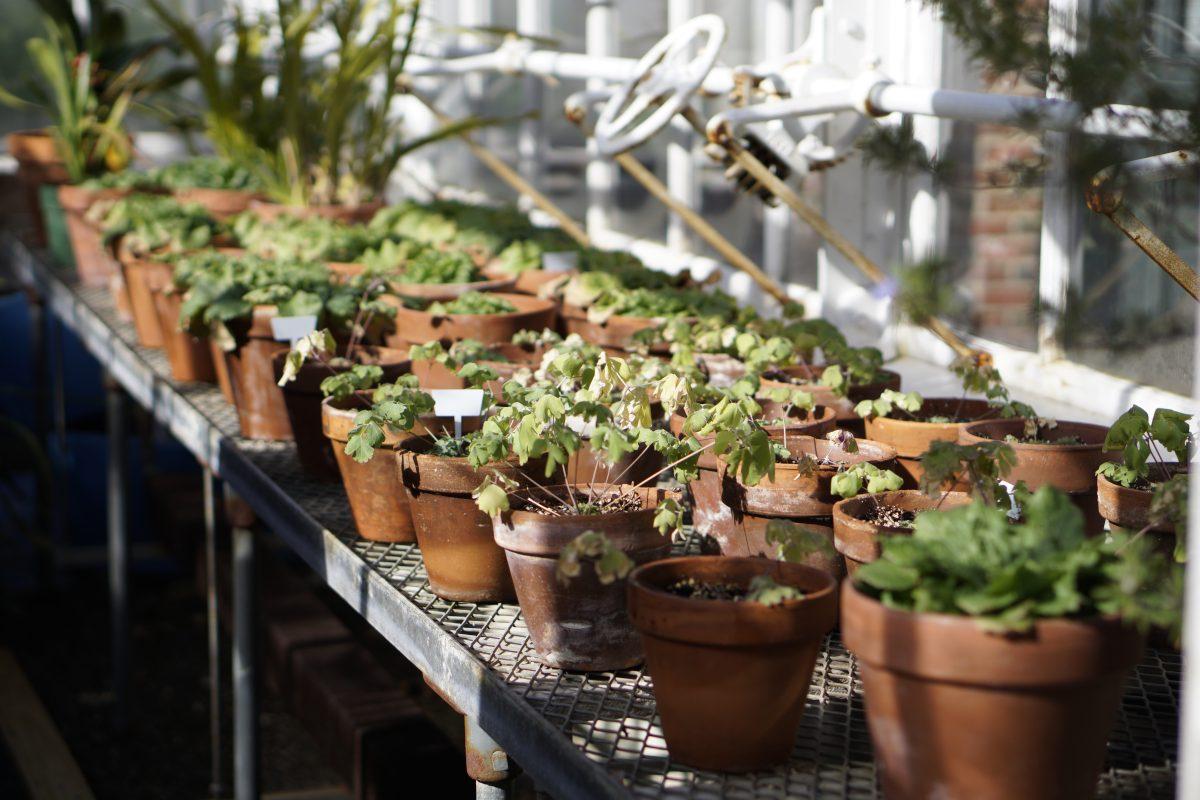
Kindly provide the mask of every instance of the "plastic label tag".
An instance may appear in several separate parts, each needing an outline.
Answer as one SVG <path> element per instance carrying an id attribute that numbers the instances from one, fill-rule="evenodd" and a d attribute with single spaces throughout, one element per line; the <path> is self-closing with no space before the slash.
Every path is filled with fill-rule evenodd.
<path id="1" fill-rule="evenodd" d="M 480 389 L 457 389 L 453 390 L 429 390 L 434 402 L 434 415 L 442 417 L 453 417 L 455 421 L 455 437 L 459 439 L 462 435 L 462 419 L 466 417 L 479 416 L 482 412 L 484 391 Z"/>
<path id="2" fill-rule="evenodd" d="M 559 251 L 555 252 L 547 252 L 542 254 L 542 269 L 549 272 L 563 272 L 575 269 L 578 265 L 578 253 L 574 251 Z"/>
<path id="3" fill-rule="evenodd" d="M 1008 496 L 1010 504 L 1010 508 L 1006 513 L 1009 519 L 1014 522 L 1019 521 L 1021 514 L 1021 510 L 1016 500 L 1015 491 L 1015 485 L 1007 481 L 1002 480 L 997 483 L 1004 488 Z"/>
<path id="4" fill-rule="evenodd" d="M 316 315 L 300 315 L 302 316 L 276 317 L 271 318 L 272 333 L 275 340 L 280 341 L 286 341 L 293 345 L 298 341 L 316 330 L 317 319 Z"/>

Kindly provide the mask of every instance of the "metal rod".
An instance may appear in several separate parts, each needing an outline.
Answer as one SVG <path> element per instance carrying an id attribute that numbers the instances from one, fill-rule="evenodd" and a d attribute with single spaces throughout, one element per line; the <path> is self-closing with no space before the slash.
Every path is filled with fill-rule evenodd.
<path id="1" fill-rule="evenodd" d="M 1110 211 L 1101 212 L 1170 277 L 1196 300 L 1200 300 L 1200 277 L 1190 265 L 1152 231 L 1131 211 L 1123 203 L 1119 203 Z"/>
<path id="2" fill-rule="evenodd" d="M 1193 561 L 1185 566 L 1182 644 L 1182 696 L 1180 705 L 1179 742 L 1177 762 L 1179 766 L 1176 782 L 1176 796 L 1182 798 L 1200 797 L 1200 660 L 1195 656 L 1200 645 L 1200 572 Z M 1200 536 L 1200 470 L 1189 470 L 1189 482 L 1187 532 L 1190 541 L 1198 541 Z M 1200 363 L 1200 338 L 1196 338 L 1193 350 L 1193 363 Z M 1193 399 L 1200 401 L 1200 376 L 1194 378 Z M 1196 324 L 1200 327 L 1200 305 L 1196 306 Z"/>
<path id="3" fill-rule="evenodd" d="M 35 419 L 35 436 L 46 452 L 52 452 L 50 445 L 51 423 L 47 414 L 50 376 L 47 368 L 50 348 L 47 343 L 48 320 L 43 298 L 31 290 L 26 293 L 30 327 L 30 343 L 33 371 L 33 396 Z M 36 484 L 35 526 L 39 535 L 35 538 L 34 561 L 38 585 L 45 591 L 51 587 L 55 570 L 54 533 L 58 528 L 53 524 L 56 517 L 55 489 L 57 482 L 55 473 L 58 460 L 51 458 L 51 481 L 38 480 Z"/>
<path id="4" fill-rule="evenodd" d="M 127 726 L 129 653 L 128 598 L 127 451 L 127 425 L 125 399 L 122 387 L 110 376 L 105 376 L 108 446 L 107 481 L 108 575 L 110 603 L 110 642 L 114 699 L 114 725 L 120 731 Z"/>
<path id="5" fill-rule="evenodd" d="M 536 205 L 555 219 L 563 230 L 582 246 L 590 246 L 590 240 L 586 232 L 574 220 L 518 173 L 485 148 L 477 143 L 469 133 L 463 132 L 458 135 L 467 145 L 473 154 L 487 167 L 519 193 L 529 197 Z M 409 86 L 406 91 L 425 106 L 443 126 L 454 121 L 435 107 L 429 99 Z"/>
<path id="6" fill-rule="evenodd" d="M 203 469 L 203 491 L 205 534 L 205 566 L 209 689 L 210 778 L 209 791 L 210 797 L 216 798 L 225 796 L 222 731 L 223 705 L 223 674 L 220 644 L 217 545 L 217 505 L 216 478 L 211 468 L 206 465 Z"/>
<path id="7" fill-rule="evenodd" d="M 881 283 L 887 279 L 887 274 L 837 230 L 817 211 L 750 153 L 743 148 L 736 138 L 728 138 L 719 142 L 729 153 L 731 157 L 766 189 L 785 203 L 819 235 L 839 252 L 872 282 Z M 923 324 L 960 355 L 968 356 L 975 355 L 974 351 L 946 325 L 936 318 L 932 318 Z M 704 124 L 693 108 L 685 108 L 682 113 L 698 131 L 704 132 Z"/>
<path id="8" fill-rule="evenodd" d="M 260 794 L 259 776 L 257 661 L 255 627 L 257 613 L 255 593 L 255 535 L 252 529 L 235 525 L 233 529 L 233 578 L 234 628 L 232 662 L 234 714 L 234 800 L 256 800 Z"/>

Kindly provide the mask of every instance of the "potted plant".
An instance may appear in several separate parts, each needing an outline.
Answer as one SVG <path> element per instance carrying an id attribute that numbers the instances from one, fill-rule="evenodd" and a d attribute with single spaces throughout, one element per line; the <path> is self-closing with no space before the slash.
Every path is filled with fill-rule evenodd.
<path id="1" fill-rule="evenodd" d="M 380 244 L 380 236 L 363 225 L 351 224 L 319 217 L 303 218 L 286 215 L 266 219 L 253 213 L 244 213 L 234 218 L 231 224 L 233 234 L 238 243 L 252 253 L 265 257 L 293 258 L 342 265 L 360 260 L 366 252 Z"/>
<path id="2" fill-rule="evenodd" d="M 328 397 L 343 398 L 383 382 L 390 383 L 409 371 L 410 362 L 404 352 L 362 344 L 360 335 L 370 327 L 371 305 L 364 302 L 359 307 L 359 317 L 351 327 L 351 337 L 340 352 L 332 333 L 326 329 L 319 330 L 294 343 L 289 351 L 276 353 L 272 362 L 277 381 L 283 392 L 283 397 L 299 460 L 306 472 L 320 480 L 333 482 L 339 479 L 338 464 L 322 426 L 322 401 Z"/>
<path id="3" fill-rule="evenodd" d="M 367 314 L 371 319 L 387 317 L 391 310 L 378 299 L 379 286 L 364 287 L 331 283 L 329 270 L 321 263 L 279 259 L 267 260 L 248 255 L 226 255 L 220 267 L 195 277 L 183 300 L 180 324 L 199 335 L 208 335 L 221 348 L 244 438 L 285 440 L 293 438 L 283 394 L 277 384 L 273 361 L 275 354 L 289 350 L 288 342 L 276 341 L 271 324 L 272 318 L 313 315 L 319 326 L 329 326 L 336 336 L 362 338 L 365 332 L 354 327 Z"/>
<path id="4" fill-rule="evenodd" d="M 460 252 L 466 254 L 478 268 L 493 262 L 499 252 L 512 242 L 536 237 L 540 230 L 531 223 L 527 215 L 511 205 L 492 206 L 440 199 L 426 203 L 407 202 L 381 210 L 370 222 L 372 228 L 389 236 L 413 240 L 444 252 Z"/>
<path id="5" fill-rule="evenodd" d="M 446 346 L 440 341 L 412 345 L 409 350 L 413 373 L 417 375 L 424 389 L 452 389 L 469 388 L 459 373 L 462 367 L 468 364 L 478 364 L 495 372 L 498 379 L 487 386 L 492 395 L 501 398 L 504 383 L 522 370 L 531 372 L 540 360 L 540 347 L 512 342 L 487 345 L 473 339 L 463 339 Z M 532 332 L 524 331 L 514 335 L 514 340 L 521 339 Z"/>
<path id="6" fill-rule="evenodd" d="M 1104 442 L 1104 451 L 1122 451 L 1121 461 L 1102 463 L 1096 473 L 1099 512 L 1111 525 L 1139 535 L 1152 534 L 1159 538 L 1176 534 L 1184 529 L 1176 524 L 1180 506 L 1186 507 L 1188 466 L 1193 442 L 1190 415 L 1164 408 L 1157 409 L 1152 419 L 1141 407 L 1134 405 L 1111 425 Z M 1177 560 L 1183 560 L 1183 537 L 1173 544 Z M 1172 462 L 1165 459 L 1166 452 L 1177 459 Z"/>
<path id="7" fill-rule="evenodd" d="M 628 576 L 628 614 L 643 639 L 647 666 L 653 679 L 656 704 L 671 760 L 696 768 L 726 773 L 766 769 L 785 763 L 792 752 L 815 663 L 826 636 L 837 620 L 836 582 L 828 573 L 808 566 L 758 558 L 693 556 L 656 561 L 637 567 Z"/>
<path id="8" fill-rule="evenodd" d="M 156 185 L 169 192 L 181 203 L 199 205 L 215 220 L 225 221 L 247 210 L 251 202 L 260 195 L 262 185 L 258 178 L 250 169 L 219 156 L 197 156 L 156 169 L 151 176 Z"/>
<path id="9" fill-rule="evenodd" d="M 967 423 L 993 418 L 1034 417 L 1035 413 L 1029 406 L 1011 399 L 998 371 L 989 363 L 974 357 L 962 357 L 951 364 L 951 369 L 963 382 L 963 394 L 957 398 L 925 398 L 915 392 L 903 393 L 887 388 L 878 397 L 865 399 L 855 405 L 855 413 L 864 419 L 866 437 L 896 447 L 898 457 L 898 471 L 910 488 L 916 486 L 921 479 L 920 460 L 933 441 L 957 442 Z M 968 394 L 983 394 L 983 399 L 968 398 Z"/>
<path id="10" fill-rule="evenodd" d="M 214 250 L 201 250 L 182 253 L 170 252 L 152 255 L 147 260 L 153 263 L 163 263 L 163 269 L 150 269 L 145 278 L 156 313 L 165 351 L 170 365 L 173 379 L 182 382 L 217 382 L 217 372 L 212 348 L 207 340 L 198 337 L 181 325 L 183 295 L 190 285 L 192 277 L 210 268 L 215 260 L 219 261 L 223 257 Z M 223 372 L 225 377 L 221 388 L 228 402 L 233 402 L 232 391 L 228 385 L 227 373 Z"/>
<path id="11" fill-rule="evenodd" d="M 834 408 L 838 414 L 839 425 L 846 428 L 856 435 L 865 435 L 865 427 L 854 411 L 855 405 L 863 400 L 878 397 L 886 390 L 900 391 L 900 376 L 896 373 L 882 368 L 882 353 L 875 347 L 854 348 L 837 339 L 830 339 L 822 343 L 821 350 L 828 363 L 821 364 L 804 362 L 765 371 L 761 376 L 761 387 L 763 391 L 775 388 L 795 388 L 811 393 L 816 403 Z"/>
<path id="12" fill-rule="evenodd" d="M 516 294 L 467 292 L 449 301 L 434 301 L 385 295 L 385 300 L 396 307 L 395 327 L 385 340 L 387 346 L 399 349 L 436 340 L 448 343 L 464 339 L 473 339 L 485 344 L 508 343 L 519 331 L 553 328 L 557 315 L 555 304 L 547 300 Z"/>
<path id="13" fill-rule="evenodd" d="M 886 539 L 880 559 L 864 566 L 842 587 L 842 634 L 847 646 L 857 657 L 871 733 L 885 793 L 890 797 L 960 797 L 1091 798 L 1127 672 L 1142 658 L 1144 630 L 1151 626 L 1179 626 L 1182 571 L 1154 553 L 1146 540 L 1132 541 L 1120 532 L 1111 538 L 1086 536 L 1082 516 L 1063 493 L 1044 485 L 1025 502 L 1018 525 L 996 506 L 980 503 L 918 516 L 912 535 Z"/>
<path id="14" fill-rule="evenodd" d="M 571 258 L 578 259 L 578 244 L 560 229 L 542 229 L 531 235 L 511 242 L 486 265 L 485 274 L 493 278 L 512 281 L 516 292 L 538 296 L 545 287 L 563 279 L 564 275 L 574 273 L 574 267 L 566 270 L 546 268 L 546 254 L 569 253 Z"/>
<path id="15" fill-rule="evenodd" d="M 170 276 L 170 264 L 151 256 L 197 250 L 212 245 L 220 226 L 199 206 L 180 204 L 168 195 L 132 194 L 115 200 L 96 203 L 88 213 L 100 222 L 104 242 L 114 254 L 121 267 L 122 287 L 117 290 L 127 293 L 133 320 L 140 344 L 145 347 L 163 347 L 163 336 L 150 288 L 151 275 L 157 273 L 156 282 L 161 286 Z"/>

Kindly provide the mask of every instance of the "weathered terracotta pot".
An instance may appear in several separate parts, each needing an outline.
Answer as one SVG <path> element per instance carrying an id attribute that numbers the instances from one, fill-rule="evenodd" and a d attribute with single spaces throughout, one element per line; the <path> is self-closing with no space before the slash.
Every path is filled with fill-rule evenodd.
<path id="1" fill-rule="evenodd" d="M 35 246 L 44 246 L 46 242 L 46 228 L 41 208 L 40 195 L 42 186 L 65 184 L 69 179 L 63 159 L 59 156 L 54 140 L 46 130 L 26 130 L 10 133 L 7 137 L 8 153 L 18 162 L 17 176 L 24 189 L 27 209 L 33 222 L 32 239 Z"/>
<path id="2" fill-rule="evenodd" d="M 902 382 L 899 374 L 888 370 L 880 370 L 878 380 L 869 384 L 853 384 L 848 388 L 846 397 L 841 397 L 818 382 L 828 364 L 806 364 L 781 367 L 778 372 L 788 376 L 787 380 L 779 379 L 775 380 L 764 378 L 761 382 L 760 389 L 779 388 L 800 389 L 812 394 L 816 404 L 833 407 L 837 411 L 839 424 L 859 435 L 865 435 L 865 426 L 853 409 L 857 403 L 865 399 L 875 399 L 886 389 L 898 391 Z"/>
<path id="3" fill-rule="evenodd" d="M 276 354 L 290 350 L 289 343 L 274 340 L 270 321 L 276 314 L 275 306 L 256 306 L 251 317 L 232 321 L 227 325 L 236 343 L 235 349 L 223 353 L 241 429 L 242 436 L 249 439 L 290 440 L 293 436 L 282 390 L 276 384 L 273 360 Z"/>
<path id="4" fill-rule="evenodd" d="M 200 205 L 214 219 L 222 221 L 248 210 L 253 202 L 260 199 L 259 195 L 253 192 L 244 190 L 193 187 L 195 188 L 175 189 L 171 194 L 181 203 L 190 203 Z"/>
<path id="5" fill-rule="evenodd" d="M 789 760 L 806 699 L 813 668 L 826 634 L 833 628 L 838 614 L 834 582 L 826 573 L 806 566 L 755 559 L 696 556 L 657 561 L 637 568 L 628 578 L 629 616 L 643 637 L 647 665 L 652 676 L 657 707 L 671 760 L 701 769 L 737 772 L 771 768 Z M 690 599 L 671 594 L 663 588 L 683 578 L 748 586 L 754 576 L 770 574 L 778 583 L 795 586 L 805 597 L 771 606 L 748 602 Z"/>
<path id="6" fill-rule="evenodd" d="M 688 484 L 692 502 L 693 526 L 699 534 L 713 538 L 721 548 L 721 552 L 728 555 L 748 555 L 751 551 L 741 549 L 746 538 L 742 522 L 724 502 L 721 476 L 718 472 L 718 459 L 707 451 L 698 458 L 699 477 Z M 837 417 L 832 408 L 818 406 L 811 410 L 792 408 L 788 411 L 789 423 L 786 427 L 787 436 L 804 435 L 819 437 L 833 429 Z M 783 418 L 784 408 L 773 401 L 759 400 L 766 418 Z M 676 412 L 668 421 L 670 429 L 676 436 L 681 436 L 685 417 Z M 768 430 L 783 437 L 784 426 L 769 426 Z M 700 444 L 708 444 L 712 437 L 706 437 Z"/>
<path id="7" fill-rule="evenodd" d="M 1115 526 L 1136 532 L 1148 527 L 1150 531 L 1171 534 L 1176 533 L 1174 524 L 1158 525 L 1151 525 L 1149 511 L 1153 491 L 1148 490 L 1124 487 L 1101 475 L 1096 475 L 1097 489 L 1098 509 L 1101 516 Z M 1172 475 L 1187 471 L 1187 465 L 1169 464 L 1169 471 Z"/>
<path id="8" fill-rule="evenodd" d="M 208 343 L 214 366 L 216 381 L 225 401 L 232 405 L 235 403 L 231 380 L 224 352 L 210 336 Z"/>
<path id="9" fill-rule="evenodd" d="M 842 588 L 842 635 L 847 647 L 857 656 L 870 729 L 885 795 L 896 800 L 936 797 L 948 800 L 1067 800 L 1092 797 L 1128 671 L 1141 660 L 1144 638 L 1114 619 L 1038 621 L 1028 635 L 1002 635 L 986 632 L 970 617 L 893 610 L 863 594 L 848 580 Z"/>
<path id="10" fill-rule="evenodd" d="M 339 469 L 335 455 L 328 444 L 327 435 L 323 428 L 321 407 L 324 397 L 319 387 L 325 378 L 350 369 L 351 364 L 335 367 L 310 360 L 303 364 L 294 379 L 281 388 L 290 426 L 300 462 L 307 473 L 318 480 L 333 482 L 339 479 Z M 352 358 L 354 364 L 379 365 L 383 371 L 382 383 L 389 383 L 408 371 L 409 363 L 406 352 L 364 345 L 355 348 Z M 273 356 L 272 365 L 276 383 L 282 377 L 289 350 L 281 350 Z"/>
<path id="11" fill-rule="evenodd" d="M 519 294 L 496 293 L 497 297 L 507 299 L 518 311 L 498 314 L 472 314 L 434 315 L 427 312 L 403 307 L 398 298 L 384 294 L 382 300 L 398 307 L 392 332 L 385 336 L 384 342 L 388 347 L 403 348 L 436 340 L 451 342 L 467 339 L 474 339 L 487 344 L 510 343 L 513 335 L 522 330 L 541 330 L 554 327 L 557 311 L 556 305 L 550 301 Z"/>
<path id="12" fill-rule="evenodd" d="M 360 223 L 369 221 L 385 204 L 381 201 L 374 201 L 352 206 L 337 204 L 315 204 L 307 206 L 290 206 L 259 199 L 251 198 L 247 208 L 265 221 L 273 221 L 286 215 L 298 219 L 322 218 L 349 223 Z"/>
<path id="13" fill-rule="evenodd" d="M 540 364 L 543 348 L 531 348 L 510 343 L 499 343 L 487 346 L 509 360 L 503 361 L 481 360 L 475 363 L 492 368 L 498 375 L 498 381 L 489 382 L 485 385 L 498 399 L 502 396 L 503 383 L 512 378 L 516 372 L 523 368 L 534 369 Z M 411 373 L 417 375 L 421 387 L 425 389 L 455 389 L 466 388 L 467 384 L 456 373 L 439 362 L 429 359 L 415 359 L 412 363 Z"/>
<path id="14" fill-rule="evenodd" d="M 516 598 L 504 551 L 494 541 L 491 519 L 477 508 L 471 494 L 487 475 L 497 472 L 528 485 L 523 470 L 513 461 L 489 465 L 482 471 L 468 465 L 467 459 L 436 456 L 428 453 L 429 442 L 419 439 L 410 439 L 397 444 L 396 461 L 409 503 L 415 531 L 433 592 L 444 599 L 473 602 L 505 602 Z M 540 465 L 528 465 L 530 474 L 541 476 Z"/>
<path id="15" fill-rule="evenodd" d="M 150 287 L 153 282 L 160 285 L 170 280 L 171 268 L 169 264 L 154 260 L 120 249 L 120 263 L 126 289 L 128 293 L 134 325 L 140 345 L 149 348 L 163 348 L 163 335 L 157 309 L 154 302 Z"/>
<path id="16" fill-rule="evenodd" d="M 833 507 L 834 548 L 844 557 L 847 572 L 851 577 L 862 564 L 869 563 L 878 559 L 881 552 L 881 542 L 884 537 L 892 535 L 911 535 L 910 529 L 880 525 L 866 520 L 877 504 L 896 507 L 906 511 L 920 512 L 936 509 L 946 510 L 970 504 L 971 499 L 968 494 L 960 492 L 948 492 L 941 496 L 931 497 L 915 490 L 900 490 L 871 495 L 861 495 L 838 502 Z"/>
<path id="17" fill-rule="evenodd" d="M 865 434 L 867 438 L 893 446 L 897 452 L 897 473 L 905 479 L 907 487 L 916 488 L 923 473 L 920 460 L 934 441 L 957 442 L 966 423 L 938 423 L 886 417 L 873 417 L 865 420 Z M 949 398 L 925 398 L 919 413 L 925 416 L 959 417 L 974 420 L 994 412 L 994 408 L 985 400 Z"/>
<path id="18" fill-rule="evenodd" d="M 623 490 L 636 492 L 642 499 L 643 510 L 597 515 L 551 516 L 533 509 L 508 511 L 492 519 L 495 540 L 504 550 L 529 634 L 541 660 L 551 666 L 565 670 L 602 671 L 625 669 L 643 661 L 641 640 L 629 620 L 626 609 L 626 589 L 624 580 L 601 584 L 591 563 L 584 564 L 580 574 L 564 585 L 556 578 L 557 560 L 563 548 L 586 530 L 600 532 L 638 565 L 666 557 L 670 550 L 670 540 L 659 533 L 652 523 L 657 505 L 670 493 L 647 487 Z M 589 486 L 598 495 L 616 491 L 618 487 L 598 483 Z"/>
<path id="19" fill-rule="evenodd" d="M 87 211 L 97 202 L 122 197 L 130 192 L 125 189 L 87 189 L 79 186 L 65 184 L 58 187 L 58 199 L 63 211 L 78 276 L 83 285 L 93 287 L 106 287 L 119 267 L 102 243 L 103 235 L 99 226 L 86 218 Z"/>
<path id="20" fill-rule="evenodd" d="M 147 281 L 158 318 L 160 331 L 174 380 L 184 382 L 216 382 L 215 367 L 209 342 L 193 337 L 189 332 L 180 329 L 180 315 L 182 303 L 182 294 L 172 291 L 170 269 L 163 271 L 153 271 L 148 276 Z"/>
<path id="21" fill-rule="evenodd" d="M 1089 533 L 1096 533 L 1104 526 L 1097 505 L 1096 471 L 1101 463 L 1111 459 L 1102 450 L 1107 431 L 1104 426 L 1074 422 L 1061 422 L 1048 434 L 1054 437 L 1078 437 L 1084 444 L 1074 445 L 1010 443 L 1016 455 L 1016 465 L 1005 479 L 1012 482 L 1024 481 L 1030 490 L 1034 491 L 1044 485 L 1052 486 L 1069 494 L 1074 504 L 1084 513 L 1086 529 Z M 959 442 L 969 445 L 990 440 L 1003 441 L 1006 435 L 1022 436 L 1024 419 L 977 421 L 963 427 Z"/>
<path id="22" fill-rule="evenodd" d="M 634 337 L 638 332 L 654 328 L 663 323 L 662 319 L 646 318 L 618 315 L 610 316 L 603 324 L 589 321 L 586 309 L 564 303 L 562 309 L 563 326 L 566 334 L 577 333 L 587 342 L 620 351 L 629 351 L 637 346 Z M 649 348 L 650 352 L 662 353 L 669 352 L 669 343 L 657 343 Z"/>
<path id="23" fill-rule="evenodd" d="M 344 452 L 355 417 L 360 411 L 370 408 L 372 392 L 366 391 L 347 398 L 326 398 L 321 405 L 322 429 L 339 470 L 355 524 L 360 536 L 371 541 L 405 543 L 416 541 L 408 499 L 392 452 L 399 443 L 414 436 L 424 435 L 454 424 L 453 419 L 430 416 L 420 418 L 411 432 L 384 431 L 385 441 L 367 463 L 359 463 Z M 478 428 L 479 418 L 464 419 L 464 429 L 469 431 Z"/>

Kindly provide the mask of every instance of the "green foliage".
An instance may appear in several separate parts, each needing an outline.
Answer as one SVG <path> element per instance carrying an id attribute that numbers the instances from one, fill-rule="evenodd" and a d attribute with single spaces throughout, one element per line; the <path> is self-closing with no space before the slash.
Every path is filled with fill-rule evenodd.
<path id="1" fill-rule="evenodd" d="M 325 397 L 342 398 L 348 397 L 357 392 L 373 388 L 378 385 L 383 376 L 383 369 L 376 365 L 355 364 L 348 368 L 340 371 L 323 379 L 320 385 L 320 390 Z"/>
<path id="2" fill-rule="evenodd" d="M 889 389 L 882 391 L 880 398 L 864 400 L 855 405 L 855 413 L 864 418 L 889 417 L 895 408 L 910 417 L 920 411 L 924 399 L 916 392 L 903 393 Z"/>
<path id="3" fill-rule="evenodd" d="M 915 136 L 912 117 L 905 114 L 897 125 L 875 124 L 856 143 L 856 147 L 862 152 L 865 164 L 876 165 L 891 173 L 923 172 L 933 177 L 935 183 L 942 183 L 953 177 L 954 167 L 952 163 L 929 154 L 925 147 Z"/>
<path id="4" fill-rule="evenodd" d="M 776 556 L 779 560 L 795 563 L 805 563 L 814 556 L 826 558 L 837 558 L 837 553 L 827 535 L 806 525 L 783 520 L 772 520 L 768 523 L 765 535 L 766 544 L 777 547 Z"/>
<path id="5" fill-rule="evenodd" d="M 831 480 L 831 492 L 841 497 L 848 498 L 858 495 L 865 488 L 868 494 L 876 494 L 887 491 L 894 491 L 903 487 L 903 479 L 889 470 L 882 470 L 870 463 L 864 462 L 841 469 Z"/>
<path id="6" fill-rule="evenodd" d="M 985 441 L 970 445 L 960 445 L 952 442 L 934 441 L 921 458 L 922 476 L 920 480 L 920 489 L 929 496 L 939 496 L 949 487 L 961 481 L 969 483 L 971 495 L 978 501 L 993 503 L 1003 500 L 1008 496 L 998 484 L 1016 465 L 1016 454 L 1010 445 L 999 441 Z"/>
<path id="7" fill-rule="evenodd" d="M 767 606 L 776 606 L 788 601 L 801 599 L 805 596 L 800 590 L 794 587 L 777 583 L 772 576 L 765 574 L 754 576 L 749 585 L 744 600 Z"/>
<path id="8" fill-rule="evenodd" d="M 295 379 L 304 363 L 311 358 L 327 361 L 334 355 L 336 348 L 336 343 L 331 333 L 326 329 L 319 329 L 302 338 L 293 344 L 285 359 L 283 372 L 277 384 L 282 387 Z"/>
<path id="9" fill-rule="evenodd" d="M 381 386 L 374 392 L 372 407 L 356 414 L 344 451 L 359 463 L 365 463 L 371 459 L 375 450 L 383 444 L 386 438 L 385 430 L 399 433 L 411 430 L 420 416 L 431 413 L 434 407 L 433 396 L 420 390 L 415 375 L 404 375 L 394 383 Z"/>
<path id="10" fill-rule="evenodd" d="M 135 253 L 144 254 L 159 251 L 177 251 L 196 250 L 209 246 L 221 226 L 200 206 L 195 204 L 182 204 L 168 196 L 136 193 L 113 200 L 94 204 L 88 213 L 90 218 L 99 221 L 105 242 L 121 237 L 123 246 Z"/>
<path id="11" fill-rule="evenodd" d="M 633 560 L 609 540 L 604 534 L 594 531 L 588 531 L 579 535 L 565 546 L 560 553 L 556 568 L 557 581 L 565 585 L 581 574 L 584 561 L 592 561 L 598 580 L 605 585 L 624 579 L 634 567 Z"/>
<path id="12" fill-rule="evenodd" d="M 964 394 L 982 394 L 992 406 L 996 408 L 1001 418 L 1013 418 L 1017 417 L 1029 419 L 1036 418 L 1037 414 L 1032 407 L 1024 403 L 1012 400 L 998 370 L 991 364 L 990 359 L 973 356 L 961 356 L 951 363 L 951 371 L 961 380 Z"/>
<path id="13" fill-rule="evenodd" d="M 653 523 L 660 533 L 665 536 L 670 535 L 683 528 L 684 508 L 674 497 L 666 497 L 658 505 L 654 516 Z"/>
<path id="14" fill-rule="evenodd" d="M 1163 478 L 1167 477 L 1166 468 L 1159 447 L 1173 454 L 1178 461 L 1187 463 L 1192 443 L 1190 425 L 1191 415 L 1164 408 L 1157 409 L 1152 420 L 1144 409 L 1134 405 L 1112 424 L 1106 436 L 1104 450 L 1122 450 L 1122 463 L 1105 462 L 1096 472 L 1123 486 L 1131 487 L 1140 481 L 1148 480 L 1151 474 L 1150 463 L 1153 456 Z"/>
<path id="15" fill-rule="evenodd" d="M 321 217 L 302 219 L 286 215 L 270 220 L 260 217 L 251 211 L 238 216 L 233 222 L 233 232 L 239 243 L 251 252 L 264 257 L 289 258 L 318 261 L 355 262 L 370 249 L 378 246 L 381 240 L 377 234 L 364 226 L 347 224 Z"/>
<path id="16" fill-rule="evenodd" d="M 952 510 L 918 515 L 912 535 L 884 539 L 881 559 L 860 568 L 855 577 L 856 587 L 890 607 L 910 611 L 973 616 L 990 629 L 1005 631 L 1028 630 L 1038 619 L 1075 618 L 1116 615 L 1143 628 L 1154 626 L 1178 628 L 1181 612 L 1182 571 L 1155 553 L 1147 540 L 1121 536 L 1086 538 L 1081 513 L 1064 493 L 1043 486 L 1025 502 L 1022 524 L 1012 524 L 1001 509 L 978 502 Z"/>
<path id="17" fill-rule="evenodd" d="M 403 272 L 414 257 L 428 249 L 428 245 L 409 239 L 389 239 L 382 240 L 378 245 L 364 251 L 358 259 L 370 274 L 390 277 Z"/>
<path id="18" fill-rule="evenodd" d="M 492 481 L 492 477 L 485 477 L 484 481 L 472 492 L 472 496 L 478 508 L 490 517 L 495 517 L 510 508 L 507 489 L 502 485 Z"/>
<path id="19" fill-rule="evenodd" d="M 148 178 L 153 184 L 169 190 L 196 189 L 217 189 L 226 190 L 257 191 L 261 189 L 262 185 L 252 171 L 225 158 L 209 156 L 199 156 L 180 161 L 149 172 Z"/>
<path id="20" fill-rule="evenodd" d="M 480 280 L 482 276 L 470 257 L 461 252 L 426 249 L 408 260 L 402 272 L 395 280 L 404 283 L 427 284 L 460 284 Z"/>
<path id="21" fill-rule="evenodd" d="M 451 301 L 437 301 L 425 305 L 425 311 L 436 316 L 455 315 L 479 315 L 513 313 L 518 309 L 507 299 L 491 294 L 476 292 L 466 292 Z"/>
<path id="22" fill-rule="evenodd" d="M 895 276 L 898 282 L 898 286 L 894 301 L 902 317 L 921 326 L 934 317 L 953 317 L 961 311 L 961 305 L 954 288 L 956 282 L 952 272 L 953 264 L 946 258 L 930 256 L 913 263 L 903 266 L 896 271 Z"/>
<path id="23" fill-rule="evenodd" d="M 1182 563 L 1186 560 L 1186 542 L 1188 515 L 1189 476 L 1183 472 L 1153 486 L 1148 515 L 1151 525 L 1164 527 L 1174 526 L 1176 541 L 1174 555 L 1176 561 Z"/>

